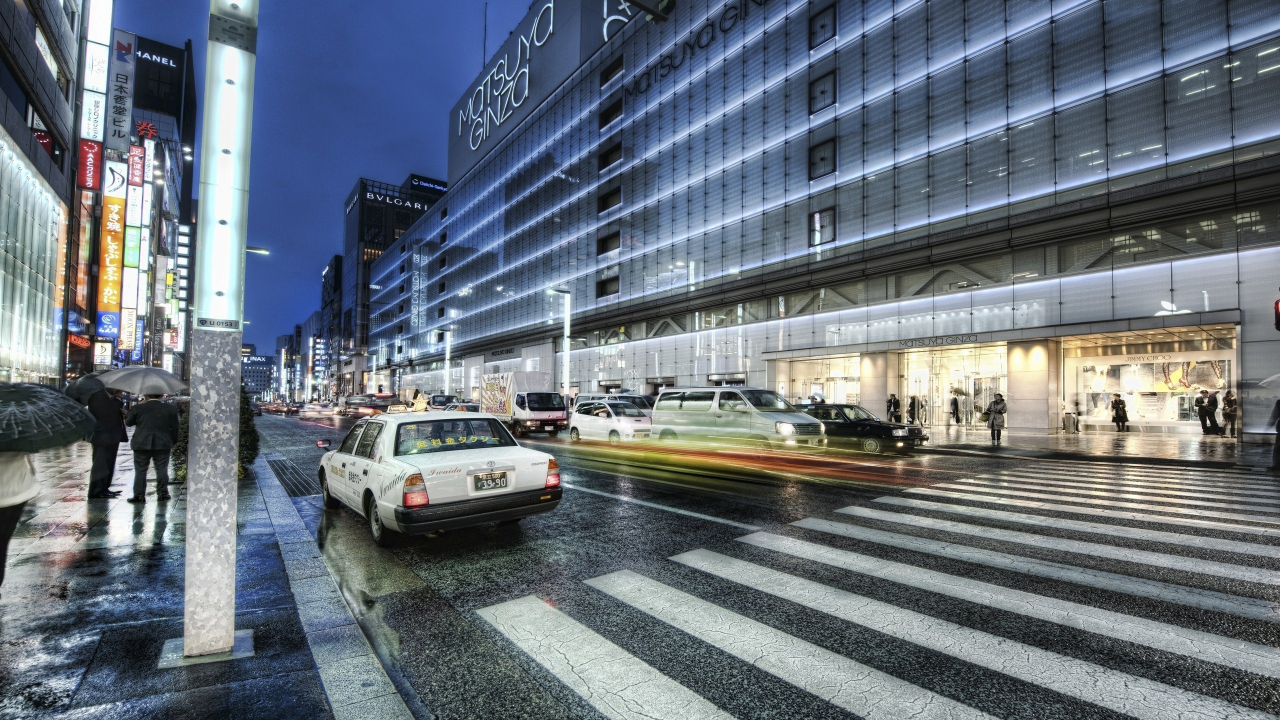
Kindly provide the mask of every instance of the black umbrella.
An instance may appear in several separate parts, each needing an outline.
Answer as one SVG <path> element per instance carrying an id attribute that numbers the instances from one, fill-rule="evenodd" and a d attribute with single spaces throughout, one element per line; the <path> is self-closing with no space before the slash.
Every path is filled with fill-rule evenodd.
<path id="1" fill-rule="evenodd" d="M 71 398 L 47 386 L 25 383 L 0 383 L 0 452 L 34 452 L 49 448 L 63 446 L 89 437 L 95 428 L 96 421 L 86 408 Z"/>
<path id="2" fill-rule="evenodd" d="M 66 395 L 83 404 L 87 404 L 90 397 L 95 393 L 106 388 L 99 377 L 108 370 L 99 370 L 87 374 L 68 384 L 65 390 Z"/>

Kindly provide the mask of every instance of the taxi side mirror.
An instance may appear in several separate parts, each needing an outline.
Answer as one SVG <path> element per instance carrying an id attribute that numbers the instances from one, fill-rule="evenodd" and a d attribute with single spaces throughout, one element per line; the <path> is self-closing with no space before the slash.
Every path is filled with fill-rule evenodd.
<path id="1" fill-rule="evenodd" d="M 331 447 L 331 442 L 327 439 L 316 440 L 316 447 L 323 449 L 327 449 Z"/>

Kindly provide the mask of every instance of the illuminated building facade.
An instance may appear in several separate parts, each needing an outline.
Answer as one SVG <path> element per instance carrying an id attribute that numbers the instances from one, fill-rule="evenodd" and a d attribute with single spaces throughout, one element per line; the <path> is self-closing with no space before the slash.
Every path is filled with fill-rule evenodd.
<path id="1" fill-rule="evenodd" d="M 518 369 L 559 371 L 560 331 L 568 289 L 572 310 L 572 391 L 741 383 L 775 390 L 794 400 L 819 395 L 884 413 L 889 395 L 918 400 L 918 423 L 970 425 L 997 391 L 1009 399 L 1009 426 L 1014 432 L 1058 433 L 1065 410 L 1089 425 L 1109 426 L 1109 394 L 1126 394 L 1134 428 L 1160 433 L 1199 430 L 1190 398 L 1200 388 L 1241 393 L 1245 430 L 1256 440 L 1277 394 L 1257 382 L 1280 371 L 1280 333 L 1272 326 L 1280 254 L 1280 4 L 1218 0 L 906 0 L 681 0 L 666 23 L 604 14 L 595 0 L 538 0 L 450 115 L 449 192 L 372 268 L 380 286 L 408 289 L 388 302 L 399 310 L 374 325 L 371 353 L 397 369 L 401 394 L 441 389 L 449 332 L 451 388 L 474 392 L 482 372 Z"/>

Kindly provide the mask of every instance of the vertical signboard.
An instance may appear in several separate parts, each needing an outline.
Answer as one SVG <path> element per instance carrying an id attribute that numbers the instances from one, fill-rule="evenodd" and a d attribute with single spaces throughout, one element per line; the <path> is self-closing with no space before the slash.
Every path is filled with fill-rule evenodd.
<path id="1" fill-rule="evenodd" d="M 143 186 L 127 185 L 126 212 L 126 224 L 136 228 L 142 226 L 143 206 Z"/>
<path id="2" fill-rule="evenodd" d="M 140 228 L 131 226 L 126 222 L 124 237 L 123 265 L 128 268 L 140 268 L 140 249 Z"/>
<path id="3" fill-rule="evenodd" d="M 125 308 L 121 310 L 120 333 L 118 344 L 118 349 L 124 351 L 130 351 L 134 349 L 135 345 L 137 316 L 135 308 Z"/>
<path id="4" fill-rule="evenodd" d="M 131 145 L 129 148 L 128 161 L 128 184 L 132 186 L 137 186 L 141 187 L 145 181 L 145 150 L 143 146 Z"/>
<path id="5" fill-rule="evenodd" d="M 102 146 L 100 142 L 82 139 L 79 143 L 79 162 L 77 176 L 77 183 L 78 187 L 94 190 L 99 189 L 102 159 Z"/>
<path id="6" fill-rule="evenodd" d="M 107 90 L 110 52 L 106 45 L 90 42 L 86 49 L 84 86 L 86 90 L 101 94 L 105 94 Z"/>
<path id="7" fill-rule="evenodd" d="M 127 196 L 127 167 L 125 163 L 109 160 L 105 162 L 102 191 L 105 196 L 118 198 L 123 201 Z"/>
<path id="8" fill-rule="evenodd" d="M 82 111 L 80 129 L 81 138 L 99 142 L 103 141 L 106 115 L 106 98 L 104 94 L 85 90 L 82 103 Z"/>
<path id="9" fill-rule="evenodd" d="M 100 237 L 97 326 L 96 334 L 101 337 L 119 337 L 124 243 L 124 220 L 125 202 L 122 197 L 103 196 L 102 227 Z"/>
<path id="10" fill-rule="evenodd" d="M 144 323 L 141 317 L 136 320 L 135 335 L 135 344 L 130 358 L 132 362 L 140 362 L 143 358 L 143 349 L 145 341 L 145 334 Z"/>
<path id="11" fill-rule="evenodd" d="M 112 37 L 109 70 L 107 97 L 108 107 L 104 141 L 107 148 L 125 154 L 129 153 L 132 127 L 132 109 L 135 79 L 136 61 L 135 51 L 136 39 L 134 34 L 119 30 L 115 30 Z"/>

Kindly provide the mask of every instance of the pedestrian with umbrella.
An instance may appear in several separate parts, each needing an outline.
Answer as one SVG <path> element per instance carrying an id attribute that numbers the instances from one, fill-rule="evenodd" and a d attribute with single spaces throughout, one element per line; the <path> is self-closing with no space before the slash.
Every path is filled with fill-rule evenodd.
<path id="1" fill-rule="evenodd" d="M 170 453 L 179 436 L 179 412 L 173 405 L 159 401 L 163 395 L 181 391 L 187 385 L 171 373 L 155 367 L 136 366 L 106 372 L 99 379 L 107 387 L 146 397 L 144 401 L 131 408 L 125 420 L 125 424 L 136 428 L 130 443 L 134 456 L 135 476 L 132 495 L 127 501 L 131 503 L 144 503 L 149 466 L 154 464 L 156 473 L 157 499 L 162 501 L 170 498 L 168 491 Z"/>
<path id="2" fill-rule="evenodd" d="M 119 391 L 105 387 L 92 393 L 87 400 L 87 408 L 97 422 L 90 439 L 93 448 L 88 497 L 92 499 L 109 499 L 119 495 L 119 491 L 110 490 L 120 444 L 128 439 L 123 419 L 124 413 Z"/>
<path id="3" fill-rule="evenodd" d="M 45 386 L 25 383 L 0 383 L 0 585 L 3 581 L 9 542 L 21 517 L 25 503 L 37 494 L 39 490 L 30 454 L 44 449 L 63 446 L 89 437 L 96 425 L 94 417 L 82 405 L 65 395 Z"/>

